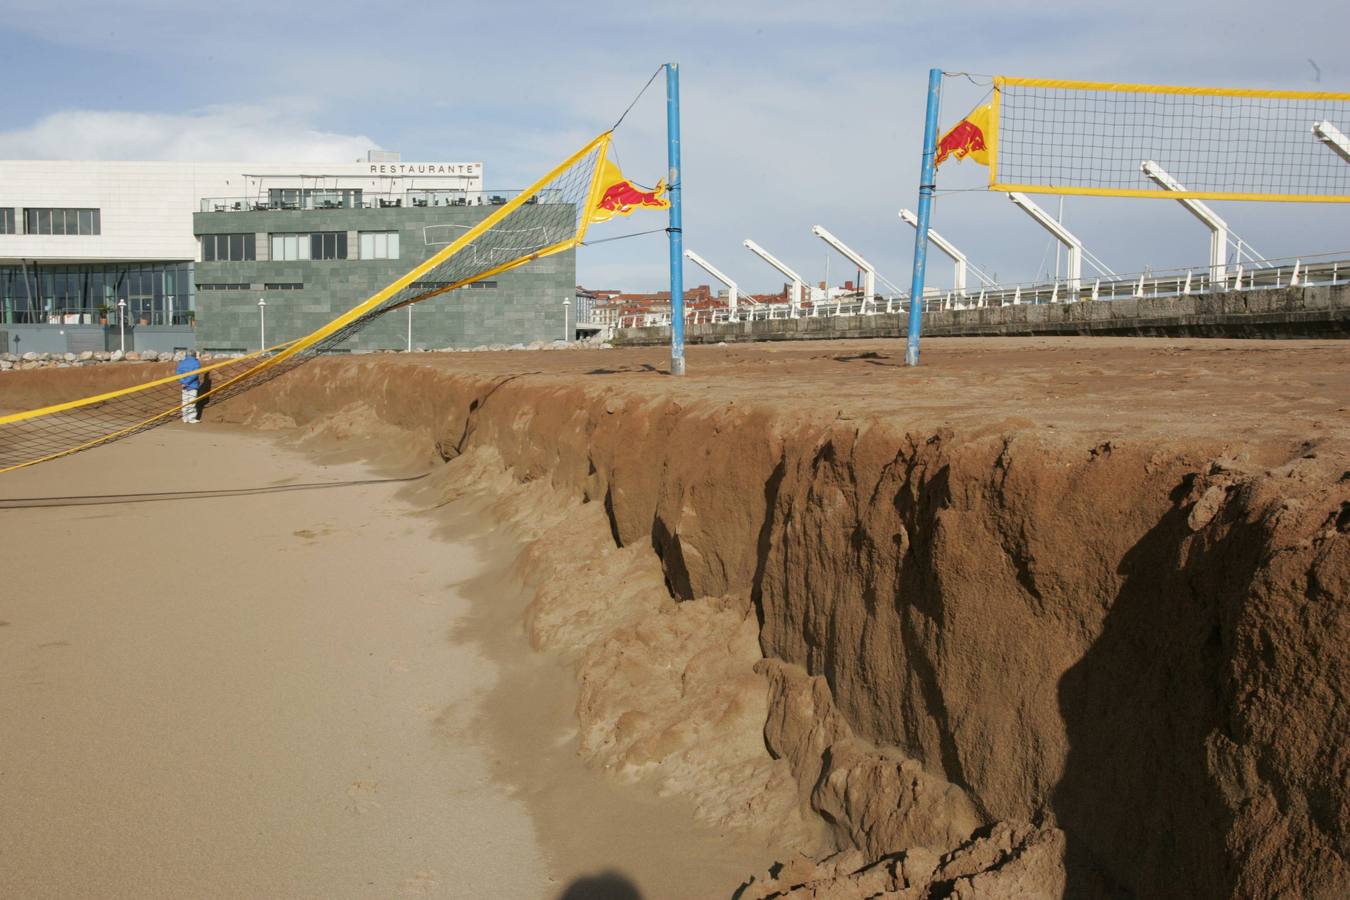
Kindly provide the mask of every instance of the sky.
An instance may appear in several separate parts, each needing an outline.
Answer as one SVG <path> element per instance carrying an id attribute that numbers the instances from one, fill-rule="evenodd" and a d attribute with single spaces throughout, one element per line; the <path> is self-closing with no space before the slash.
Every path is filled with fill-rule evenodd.
<path id="1" fill-rule="evenodd" d="M 405 160 L 483 161 L 487 188 L 512 189 L 529 183 L 614 122 L 662 62 L 677 61 L 681 72 L 685 243 L 753 292 L 778 291 L 784 278 L 741 246 L 750 237 L 812 281 L 853 279 L 855 267 L 811 234 L 820 223 L 872 262 L 886 280 L 908 287 L 914 235 L 896 211 L 916 204 L 927 70 L 934 66 L 953 72 L 1109 81 L 1350 92 L 1349 5 L 1328 0 L 1283 3 L 1276 18 L 1265 0 L 1180 0 L 1164 5 L 1017 0 L 931 3 L 873 0 L 690 0 L 662 5 L 604 0 L 567 4 L 505 0 L 419 4 L 234 2 L 201 4 L 179 0 L 0 0 L 0 59 L 7 61 L 0 158 L 352 161 L 374 148 L 398 150 Z M 1122 273 L 1207 264 L 1208 231 L 1172 201 L 1067 198 L 1063 220 L 1110 269 Z M 1001 282 L 1027 281 L 1053 271 L 1055 252 L 1047 234 L 997 192 L 957 190 L 940 196 L 932 225 Z M 1350 250 L 1350 204 L 1217 203 L 1212 204 L 1241 238 L 1269 259 Z M 590 288 L 654 290 L 668 286 L 667 238 L 660 233 L 581 248 L 577 281 Z M 666 172 L 664 79 L 656 80 L 615 135 L 626 176 L 649 185 Z M 981 99 L 986 88 L 962 77 L 945 83 L 942 125 L 950 126 Z M 641 212 L 593 230 L 600 238 L 664 227 L 663 213 Z M 943 168 L 939 189 L 978 185 L 985 171 L 968 162 Z M 950 285 L 951 269 L 937 257 L 928 283 Z M 685 284 L 708 283 L 711 278 L 687 263 Z"/>

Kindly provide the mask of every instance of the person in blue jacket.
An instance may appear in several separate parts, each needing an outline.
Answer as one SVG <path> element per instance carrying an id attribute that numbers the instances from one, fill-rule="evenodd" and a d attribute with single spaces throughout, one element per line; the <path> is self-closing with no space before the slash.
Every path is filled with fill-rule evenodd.
<path id="1" fill-rule="evenodd" d="M 176 374 L 186 376 L 179 379 L 181 384 L 182 412 L 182 420 L 186 423 L 196 423 L 200 421 L 198 411 L 197 398 L 200 387 L 200 377 L 196 372 L 201 368 L 196 351 L 188 350 L 183 360 L 177 364 Z"/>

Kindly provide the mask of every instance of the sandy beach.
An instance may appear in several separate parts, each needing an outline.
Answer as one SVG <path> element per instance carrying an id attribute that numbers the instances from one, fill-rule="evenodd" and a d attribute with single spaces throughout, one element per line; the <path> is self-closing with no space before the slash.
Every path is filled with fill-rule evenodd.
<path id="1" fill-rule="evenodd" d="M 502 685 L 498 664 L 460 633 L 473 603 L 461 586 L 471 582 L 490 605 L 495 566 L 509 565 L 511 548 L 480 522 L 456 521 L 462 541 L 437 538 L 446 523 L 415 515 L 398 493 L 409 482 L 352 464 L 322 464 L 262 437 L 226 427 L 174 425 L 104 449 L 10 475 L 0 500 L 4 589 L 0 607 L 0 895 L 15 897 L 283 897 L 560 896 L 578 879 L 610 871 L 658 896 L 699 896 L 708 876 L 720 885 L 754 863 L 709 859 L 708 872 L 676 875 L 670 859 L 700 844 L 715 856 L 719 838 L 680 821 L 678 805 L 626 791 L 584 768 L 568 745 L 576 687 L 545 660 L 522 658 Z M 529 653 L 509 613 L 493 646 L 500 660 Z M 493 736 L 537 741 L 513 748 L 490 743 Z"/>
<path id="2" fill-rule="evenodd" d="M 728 897 L 751 875 L 744 898 L 783 894 L 1029 897 L 1345 895 L 1345 753 L 1350 539 L 1350 362 L 1338 342 L 1038 340 L 934 341 L 924 367 L 903 368 L 895 341 L 691 348 L 688 377 L 664 376 L 664 350 L 427 354 L 324 359 L 208 411 L 208 425 L 168 427 L 6 477 L 0 504 L 5 539 L 0 563 L 0 896 L 355 896 Z M 40 405 L 136 373 L 114 367 L 7 373 L 0 405 Z"/>

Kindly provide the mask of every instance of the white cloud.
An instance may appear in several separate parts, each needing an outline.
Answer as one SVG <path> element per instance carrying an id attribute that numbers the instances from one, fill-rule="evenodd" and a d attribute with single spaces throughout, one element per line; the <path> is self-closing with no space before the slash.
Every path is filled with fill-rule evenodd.
<path id="1" fill-rule="evenodd" d="M 262 106 L 235 105 L 211 107 L 195 113 L 172 114 L 119 111 L 70 110 L 47 114 L 31 126 L 0 132 L 0 159 L 80 159 L 97 160 L 333 162 L 355 160 L 379 145 L 369 137 L 322 131 Z"/>

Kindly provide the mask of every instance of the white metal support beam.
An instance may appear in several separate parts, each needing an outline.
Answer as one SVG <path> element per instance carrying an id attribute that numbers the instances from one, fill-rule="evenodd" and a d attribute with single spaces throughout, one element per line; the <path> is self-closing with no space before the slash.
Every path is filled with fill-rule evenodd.
<path id="1" fill-rule="evenodd" d="M 734 317 L 738 308 L 738 287 L 736 283 L 707 261 L 692 250 L 685 249 L 684 256 L 703 269 L 728 288 L 728 304 L 730 314 Z"/>
<path id="2" fill-rule="evenodd" d="M 1350 162 L 1350 138 L 1336 126 L 1328 121 L 1324 120 L 1313 124 L 1312 133 L 1347 162 Z"/>
<path id="3" fill-rule="evenodd" d="M 1019 192 L 1009 192 L 1009 199 L 1029 214 L 1034 220 L 1048 231 L 1068 249 L 1068 290 L 1070 297 L 1076 299 L 1080 289 L 1083 251 L 1083 244 L 1078 238 L 1066 229 L 1052 216 L 1032 201 L 1029 197 Z"/>
<path id="4" fill-rule="evenodd" d="M 834 249 L 851 261 L 861 269 L 864 277 L 862 310 L 865 314 L 875 296 L 875 286 L 876 272 L 875 268 L 857 253 L 844 244 L 820 225 L 815 225 L 811 228 L 812 233 L 823 240 Z"/>
<path id="5" fill-rule="evenodd" d="M 791 310 L 793 317 L 799 316 L 801 306 L 804 282 L 802 277 L 752 240 L 747 239 L 742 243 L 745 247 L 790 279 L 792 283 Z"/>
<path id="6" fill-rule="evenodd" d="M 930 227 L 928 234 L 929 240 L 943 252 L 953 260 L 955 268 L 954 277 L 954 290 L 959 295 L 964 295 L 966 291 L 968 260 L 965 254 Z M 901 219 L 913 227 L 917 228 L 917 217 L 911 210 L 901 209 L 898 214 Z"/>
<path id="7" fill-rule="evenodd" d="M 1227 254 L 1229 238 L 1229 229 L 1227 223 L 1208 206 L 1199 200 L 1184 198 L 1177 201 L 1210 229 L 1210 277 L 1212 284 L 1226 284 L 1227 270 Z M 1140 166 L 1142 173 L 1164 189 L 1171 191 L 1184 191 L 1185 187 L 1153 160 L 1144 160 Z"/>

